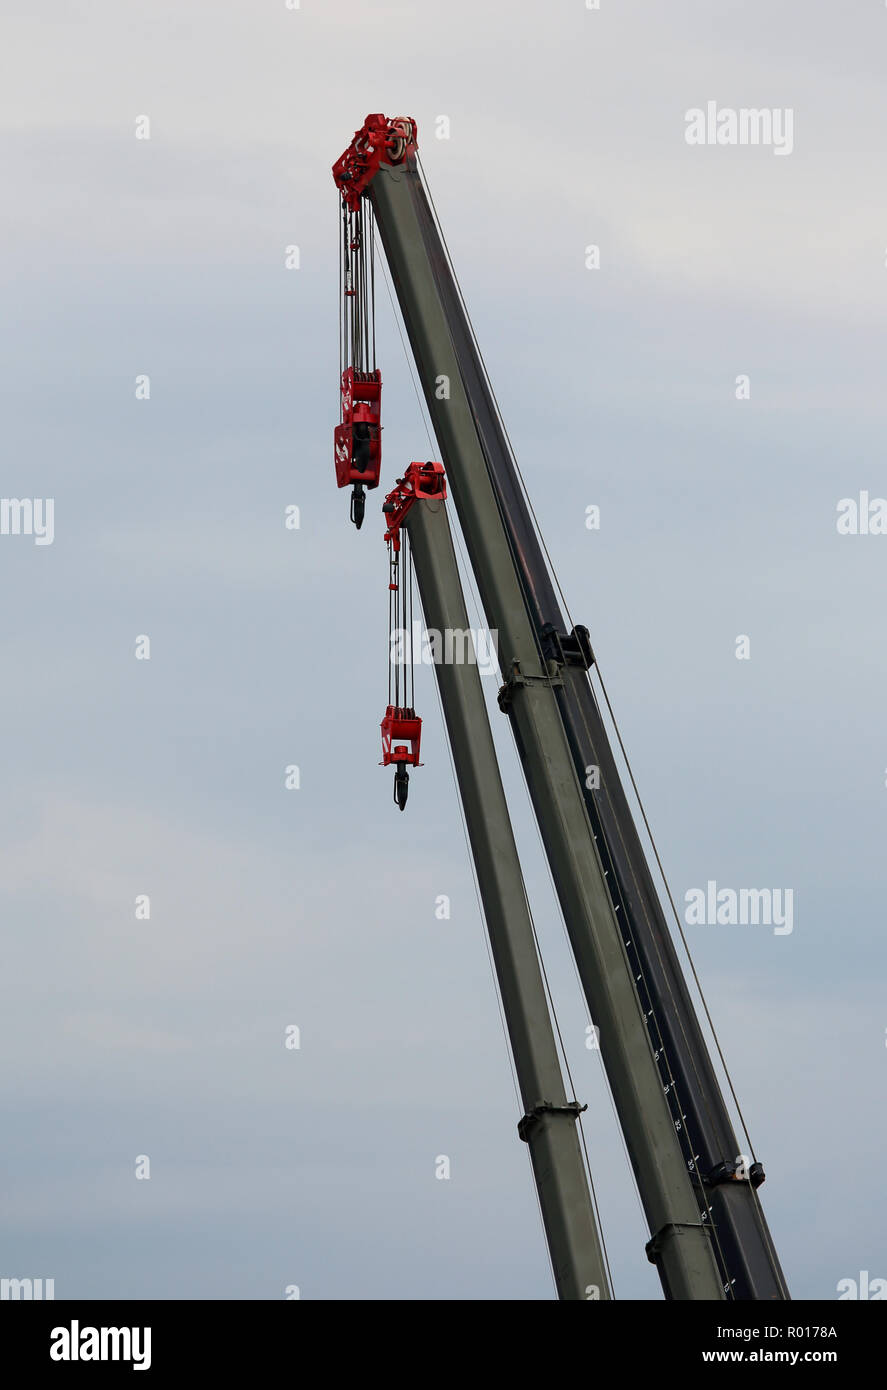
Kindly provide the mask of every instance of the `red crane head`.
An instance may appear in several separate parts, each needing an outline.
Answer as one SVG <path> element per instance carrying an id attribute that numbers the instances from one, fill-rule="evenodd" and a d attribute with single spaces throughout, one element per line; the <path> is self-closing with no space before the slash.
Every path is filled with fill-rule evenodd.
<path id="1" fill-rule="evenodd" d="M 362 128 L 356 132 L 351 144 L 332 167 L 333 177 L 346 205 L 354 211 L 358 209 L 361 197 L 367 186 L 383 162 L 394 165 L 401 163 L 409 153 L 416 151 L 417 127 L 415 120 L 408 117 L 387 118 L 380 113 L 368 115 Z"/>

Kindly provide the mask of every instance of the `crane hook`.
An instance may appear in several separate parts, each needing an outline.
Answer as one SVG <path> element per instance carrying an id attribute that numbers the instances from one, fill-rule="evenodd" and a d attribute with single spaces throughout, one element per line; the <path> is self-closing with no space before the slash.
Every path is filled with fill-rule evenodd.
<path id="1" fill-rule="evenodd" d="M 409 788 L 409 776 L 406 765 L 398 762 L 395 769 L 394 784 L 394 794 L 393 798 L 400 810 L 404 810 L 407 800 Z"/>
<path id="2" fill-rule="evenodd" d="M 365 491 L 361 483 L 357 482 L 354 485 L 351 499 L 350 518 L 358 530 L 361 528 L 364 519 L 366 495 Z"/>

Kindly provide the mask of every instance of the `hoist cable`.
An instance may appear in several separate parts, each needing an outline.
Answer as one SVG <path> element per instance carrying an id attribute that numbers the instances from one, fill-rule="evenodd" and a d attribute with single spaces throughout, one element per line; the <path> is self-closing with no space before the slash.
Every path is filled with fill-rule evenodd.
<path id="1" fill-rule="evenodd" d="M 355 362 L 355 368 L 359 371 L 363 371 L 364 339 L 364 290 L 362 261 L 360 247 L 360 215 L 358 211 L 354 216 L 354 260 L 357 318 L 357 356 Z"/>
<path id="2" fill-rule="evenodd" d="M 364 226 L 362 218 L 361 223 L 361 248 L 360 252 L 361 260 L 361 274 L 363 289 L 363 325 L 364 347 L 363 370 L 369 371 L 370 341 L 370 307 L 368 269 L 364 235 Z"/>
<path id="3" fill-rule="evenodd" d="M 391 636 L 394 640 L 394 705 L 398 706 L 400 702 L 400 662 L 401 658 L 397 636 L 397 628 L 399 620 L 399 603 L 400 599 L 399 582 L 399 553 L 395 551 L 393 570 L 393 620 Z"/>
<path id="4" fill-rule="evenodd" d="M 410 708 L 415 708 L 415 654 L 413 648 L 413 562 L 412 551 L 409 545 L 409 538 L 408 533 L 405 538 L 408 548 L 408 568 L 407 589 L 409 608 L 409 623 L 408 628 L 409 654 L 410 694 L 407 703 Z"/>
<path id="5" fill-rule="evenodd" d="M 402 559 L 398 556 L 398 695 L 394 705 L 403 706 L 402 691 L 406 684 L 405 652 L 403 652 L 403 602 L 403 566 Z"/>
<path id="6" fill-rule="evenodd" d="M 394 605 L 395 593 L 392 587 L 395 581 L 394 560 L 394 553 L 390 539 L 388 545 L 388 576 L 389 580 L 388 595 L 388 706 L 393 704 L 392 695 L 394 652 L 392 642 L 395 623 Z"/>
<path id="7" fill-rule="evenodd" d="M 399 647 L 401 658 L 402 698 L 397 703 L 404 708 L 408 703 L 408 677 L 409 671 L 407 649 L 406 616 L 407 608 L 407 580 L 408 570 L 405 541 L 402 536 L 401 541 L 401 554 L 399 582 L 400 586 Z"/>
<path id="8" fill-rule="evenodd" d="M 400 566 L 400 596 L 401 600 L 400 633 L 401 672 L 403 699 L 397 703 L 404 706 L 408 703 L 407 698 L 408 665 L 407 652 L 406 620 L 407 606 L 406 579 L 406 564 L 404 559 Z"/>
<path id="9" fill-rule="evenodd" d="M 366 206 L 368 218 L 367 251 L 369 263 L 370 287 L 370 319 L 372 327 L 372 358 L 369 370 L 376 371 L 375 305 L 375 236 L 374 217 L 371 203 L 367 202 Z"/>
<path id="10" fill-rule="evenodd" d="M 410 670 L 408 645 L 409 637 L 407 622 L 408 600 L 408 564 L 405 552 L 401 568 L 402 614 L 401 620 L 403 704 L 405 708 L 409 704 L 408 693 L 408 686 Z"/>
<path id="11" fill-rule="evenodd" d="M 343 371 L 343 326 L 342 322 L 343 306 L 343 259 L 339 210 L 337 210 L 338 272 L 339 293 L 338 306 L 339 354 L 339 374 L 337 384 L 337 393 L 340 398 L 341 388 L 341 378 Z M 340 399 L 337 403 L 336 417 L 338 418 Z"/>

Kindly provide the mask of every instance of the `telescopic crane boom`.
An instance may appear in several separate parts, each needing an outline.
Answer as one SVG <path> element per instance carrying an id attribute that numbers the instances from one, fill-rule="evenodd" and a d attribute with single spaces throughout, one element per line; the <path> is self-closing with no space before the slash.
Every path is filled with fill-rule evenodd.
<path id="1" fill-rule="evenodd" d="M 372 114 L 332 170 L 346 210 L 371 210 L 388 264 L 488 624 L 497 633 L 504 683 L 498 702 L 510 719 L 568 933 L 650 1229 L 647 1254 L 657 1267 L 668 1299 L 782 1299 L 790 1297 L 757 1195 L 764 1171 L 753 1155 L 741 1153 L 719 1082 L 691 999 L 588 676 L 594 657 L 586 628 L 567 625 L 477 344 L 419 168 L 415 121 Z M 417 564 L 417 579 L 425 602 L 423 575 Z M 445 714 L 447 697 L 438 671 Z"/>
<path id="2" fill-rule="evenodd" d="M 438 662 L 435 671 L 463 807 L 524 1113 L 518 1128 L 522 1139 L 527 1142 L 558 1294 L 563 1299 L 606 1299 L 612 1296 L 576 1127 L 580 1105 L 566 1093 L 535 940 L 535 934 L 476 662 Z M 386 542 L 403 532 L 414 562 L 426 625 L 434 633 L 468 633 L 469 625 L 446 510 L 446 489 L 442 464 L 413 462 L 385 500 Z"/>

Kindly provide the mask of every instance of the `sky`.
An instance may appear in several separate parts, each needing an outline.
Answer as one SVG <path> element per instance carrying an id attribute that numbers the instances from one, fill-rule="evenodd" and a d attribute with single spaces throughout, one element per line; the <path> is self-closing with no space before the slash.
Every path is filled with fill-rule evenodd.
<path id="1" fill-rule="evenodd" d="M 836 1299 L 839 1280 L 887 1276 L 887 1215 L 870 1193 L 887 1139 L 884 891 L 887 653 L 883 635 L 886 537 L 837 531 L 840 499 L 887 496 L 883 451 L 887 226 L 884 6 L 787 0 L 484 4 L 253 0 L 6 2 L 0 109 L 5 171 L 0 358 L 6 498 L 54 499 L 52 544 L 2 533 L 4 793 L 0 800 L 0 1101 L 4 1115 L 1 1276 L 54 1278 L 56 1298 L 553 1299 L 554 1291 L 432 673 L 416 676 L 424 755 L 401 817 L 378 759 L 387 685 L 387 573 L 377 492 L 358 535 L 333 477 L 332 431 L 337 418 L 337 199 L 329 170 L 369 111 L 416 118 L 423 165 L 530 495 L 574 621 L 587 624 L 676 902 L 699 886 L 792 890 L 792 932 L 736 923 L 684 927 L 766 1182 L 760 1196 L 794 1297 Z M 485 683 L 539 934 L 578 1097 L 616 1296 L 660 1298 L 644 1223 L 597 1053 L 584 1047 L 587 1019 L 508 730 Z M 380 286 L 375 320 L 383 386 L 383 484 L 430 449 L 391 303 Z M 792 147 L 687 143 L 688 110 L 791 110 Z"/>

